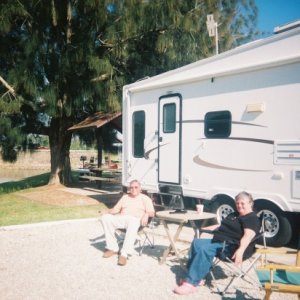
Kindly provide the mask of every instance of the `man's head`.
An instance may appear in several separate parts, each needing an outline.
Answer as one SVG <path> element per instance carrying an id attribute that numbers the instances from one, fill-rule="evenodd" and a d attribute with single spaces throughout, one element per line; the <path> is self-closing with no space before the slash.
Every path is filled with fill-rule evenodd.
<path id="1" fill-rule="evenodd" d="M 132 180 L 130 183 L 129 188 L 129 192 L 131 196 L 135 197 L 139 195 L 141 191 L 141 185 L 139 181 L 137 180 Z"/>

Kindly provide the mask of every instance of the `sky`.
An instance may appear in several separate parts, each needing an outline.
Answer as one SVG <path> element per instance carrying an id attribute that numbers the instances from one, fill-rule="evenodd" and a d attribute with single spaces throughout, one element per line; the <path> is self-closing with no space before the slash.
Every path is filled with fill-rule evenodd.
<path id="1" fill-rule="evenodd" d="M 289 22 L 295 21 L 296 19 L 300 20 L 300 0 L 256 0 L 256 4 L 258 8 L 258 28 L 261 32 L 265 32 L 264 37 L 268 36 L 273 34 L 274 27 L 283 25 Z"/>

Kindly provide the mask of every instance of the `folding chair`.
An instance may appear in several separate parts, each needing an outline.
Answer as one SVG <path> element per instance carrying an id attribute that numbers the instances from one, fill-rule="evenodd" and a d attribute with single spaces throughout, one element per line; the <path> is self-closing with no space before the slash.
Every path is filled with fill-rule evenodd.
<path id="1" fill-rule="evenodd" d="M 265 295 L 264 300 L 269 300 L 272 292 L 289 293 L 293 293 L 298 295 L 298 299 L 300 300 L 300 235 L 299 233 L 298 247 L 297 251 L 282 249 L 279 248 L 275 249 L 258 249 L 264 259 L 262 260 L 262 264 L 256 268 L 256 272 L 263 289 L 265 290 Z M 267 254 L 272 255 L 276 254 L 277 255 L 281 254 L 285 255 L 292 254 L 296 255 L 296 264 L 292 265 L 269 263 L 267 259 Z"/>
<path id="2" fill-rule="evenodd" d="M 227 284 L 222 290 L 216 285 L 217 291 L 220 295 L 224 296 L 228 290 L 234 283 L 240 279 L 242 279 L 248 282 L 254 284 L 252 285 L 256 286 L 258 281 L 249 274 L 250 270 L 255 266 L 256 262 L 260 259 L 261 255 L 256 252 L 249 257 L 243 257 L 243 261 L 240 266 L 236 265 L 231 259 L 230 253 L 226 253 L 225 249 L 227 249 L 228 243 L 227 241 L 224 241 L 222 250 L 219 254 L 215 259 L 209 273 L 215 283 L 216 279 L 214 273 L 217 266 L 222 262 L 225 267 L 230 271 L 231 275 Z M 260 219 L 261 223 L 261 227 L 260 231 L 253 239 L 249 245 L 254 245 L 262 240 L 264 248 L 266 248 L 264 218 L 263 214 L 261 214 Z M 213 231 L 204 230 L 200 230 L 200 232 L 204 232 L 213 234 Z M 232 244 L 233 248 L 237 248 L 239 244 Z"/>
<path id="3" fill-rule="evenodd" d="M 138 230 L 138 236 L 135 244 L 138 244 L 139 250 L 139 255 L 141 256 L 145 247 L 149 245 L 152 249 L 155 246 L 154 241 L 154 236 L 153 232 L 148 233 L 149 229 L 151 232 L 155 228 L 156 224 L 155 218 L 150 218 L 148 224 L 145 226 L 140 226 Z M 119 244 L 122 244 L 124 240 L 126 232 L 126 229 L 117 229 L 116 232 Z"/>

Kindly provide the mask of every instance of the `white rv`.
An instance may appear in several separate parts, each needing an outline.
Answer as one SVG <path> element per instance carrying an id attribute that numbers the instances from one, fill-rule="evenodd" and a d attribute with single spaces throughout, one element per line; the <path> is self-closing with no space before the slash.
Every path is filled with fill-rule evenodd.
<path id="1" fill-rule="evenodd" d="M 264 211 L 266 219 L 267 235 L 269 245 L 280 246 L 289 242 L 300 212 L 300 28 L 295 28 L 268 38 L 252 42 L 223 53 L 153 77 L 123 87 L 123 174 L 122 183 L 126 188 L 133 179 L 140 180 L 145 191 L 152 195 L 167 199 L 168 195 L 180 195 L 186 204 L 191 203 L 195 204 L 195 200 L 208 203 L 208 209 L 216 212 L 221 217 L 229 213 L 234 207 L 234 198 L 237 193 L 244 190 L 253 195 L 257 212 Z"/>

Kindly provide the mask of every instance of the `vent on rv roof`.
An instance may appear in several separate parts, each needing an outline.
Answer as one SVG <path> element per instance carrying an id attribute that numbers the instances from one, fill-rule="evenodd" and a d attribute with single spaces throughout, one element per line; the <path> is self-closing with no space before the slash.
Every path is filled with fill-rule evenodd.
<path id="1" fill-rule="evenodd" d="M 265 103 L 250 103 L 252 104 L 248 104 L 246 108 L 247 113 L 252 112 L 264 112 L 265 110 Z"/>
<path id="2" fill-rule="evenodd" d="M 288 23 L 284 25 L 275 27 L 273 31 L 274 34 L 276 34 L 287 31 L 293 29 L 297 27 L 300 27 L 300 20 L 296 20 L 296 21 Z"/>

